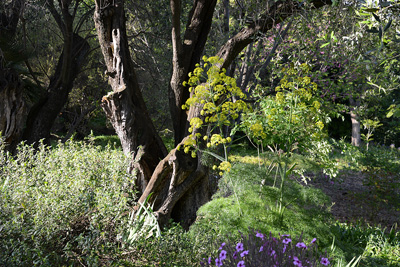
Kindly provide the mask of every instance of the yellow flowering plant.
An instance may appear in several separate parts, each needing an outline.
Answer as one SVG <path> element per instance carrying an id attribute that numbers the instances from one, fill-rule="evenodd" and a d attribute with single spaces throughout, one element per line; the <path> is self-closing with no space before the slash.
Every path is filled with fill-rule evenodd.
<path id="1" fill-rule="evenodd" d="M 276 168 L 274 187 L 279 174 L 280 179 L 279 198 L 277 202 L 276 211 L 279 215 L 282 222 L 285 208 L 288 204 L 284 204 L 284 191 L 285 179 L 293 172 L 299 173 L 299 170 L 295 170 L 296 163 L 290 164 L 289 159 L 295 149 L 304 149 L 311 145 L 313 141 L 321 139 L 324 134 L 324 127 L 329 118 L 321 111 L 321 102 L 315 95 L 318 86 L 309 78 L 310 67 L 306 64 L 297 65 L 291 64 L 290 68 L 284 68 L 277 74 L 281 76 L 280 84 L 275 88 L 276 92 L 275 96 L 261 97 L 253 111 L 249 112 L 243 117 L 242 122 L 239 128 L 246 133 L 250 140 L 256 145 L 259 153 L 261 149 L 267 146 L 275 153 L 276 158 L 266 172 L 271 173 L 274 168 Z"/>
<path id="2" fill-rule="evenodd" d="M 236 119 L 238 119 L 240 114 L 248 111 L 248 105 L 242 100 L 247 97 L 236 84 L 236 80 L 226 75 L 226 70 L 220 68 L 222 61 L 216 57 L 203 57 L 203 65 L 197 64 L 193 72 L 189 74 L 189 80 L 183 84 L 189 87 L 190 97 L 182 107 L 184 109 L 194 108 L 200 110 L 199 115 L 190 119 L 189 138 L 186 139 L 183 149 L 185 153 L 191 153 L 194 158 L 197 150 L 202 149 L 202 152 L 207 153 L 218 159 L 221 163 L 212 167 L 221 174 L 230 171 L 231 165 L 228 160 L 227 149 L 228 145 L 232 142 L 231 136 L 224 134 L 223 127 L 234 125 Z M 223 149 L 223 155 L 218 155 L 216 152 L 221 145 Z"/>
<path id="3" fill-rule="evenodd" d="M 305 148 L 311 141 L 320 139 L 324 134 L 323 130 L 328 119 L 321 110 L 321 102 L 315 95 L 318 86 L 312 81 L 308 75 L 310 70 L 307 64 L 300 65 L 282 69 L 280 73 L 282 76 L 279 86 L 276 87 L 276 92 L 275 96 L 262 97 L 259 101 L 257 107 L 253 111 L 246 114 L 245 118 L 242 122 L 240 129 L 244 131 L 252 141 L 263 147 L 267 146 L 276 147 L 286 152 L 290 152 L 295 148 Z"/>

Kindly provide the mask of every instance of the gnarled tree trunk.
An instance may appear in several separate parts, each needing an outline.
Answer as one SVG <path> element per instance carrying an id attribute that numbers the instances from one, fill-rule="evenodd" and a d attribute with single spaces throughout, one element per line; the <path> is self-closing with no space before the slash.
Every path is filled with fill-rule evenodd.
<path id="1" fill-rule="evenodd" d="M 211 198 L 209 169 L 200 163 L 201 153 L 195 158 L 176 149 L 167 154 L 164 146 L 154 127 L 143 100 L 129 52 L 126 34 L 123 0 L 96 0 L 96 7 L 94 18 L 101 48 L 104 56 L 110 83 L 113 92 L 103 97 L 102 106 L 113 125 L 122 143 L 123 149 L 126 154 L 132 153 L 134 160 L 132 167 L 137 169 L 139 173 L 137 180 L 138 188 L 141 194 L 139 201 L 143 203 L 149 196 L 160 225 L 165 225 L 171 218 L 180 222 L 184 227 L 188 227 L 195 219 L 197 209 Z M 183 144 L 187 135 L 188 124 L 191 118 L 200 116 L 200 109 L 191 107 L 188 114 L 180 108 L 190 96 L 188 89 L 183 86 L 183 82 L 188 79 L 188 75 L 199 61 L 203 51 L 211 25 L 216 0 L 194 0 L 192 9 L 189 14 L 186 29 L 182 40 L 181 35 L 180 18 L 181 0 L 170 0 L 172 15 L 172 37 L 173 57 L 172 61 L 173 69 L 169 90 L 170 110 L 174 123 L 175 145 Z M 266 14 L 261 20 L 244 29 L 231 39 L 223 46 L 218 54 L 224 61 L 222 67 L 227 68 L 240 52 L 251 42 L 259 31 L 268 31 L 272 26 L 300 9 L 298 1 L 278 1 L 266 7 Z M 315 1 L 319 7 L 331 1 Z"/>
<path id="2" fill-rule="evenodd" d="M 149 115 L 141 92 L 130 55 L 125 26 L 125 18 L 123 1 L 117 0 L 113 0 L 105 1 L 97 0 L 94 18 L 100 44 L 107 68 L 106 74 L 108 75 L 113 92 L 103 97 L 101 105 L 114 128 L 121 141 L 122 147 L 125 154 L 131 154 L 134 160 L 132 168 L 136 168 L 138 172 L 137 184 L 139 192 L 143 192 L 153 172 L 160 160 L 167 156 L 167 151 L 160 137 L 157 132 Z"/>

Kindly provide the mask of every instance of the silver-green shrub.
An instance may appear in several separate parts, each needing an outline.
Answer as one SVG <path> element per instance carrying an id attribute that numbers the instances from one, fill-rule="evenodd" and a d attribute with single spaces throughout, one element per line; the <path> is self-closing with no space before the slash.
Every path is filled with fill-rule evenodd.
<path id="1" fill-rule="evenodd" d="M 128 160 L 121 151 L 109 147 L 103 148 L 84 143 L 70 141 L 65 144 L 59 143 L 53 149 L 40 144 L 38 149 L 34 150 L 32 146 L 21 144 L 15 156 L 8 155 L 4 150 L 0 151 L 0 266 L 22 266 L 29 265 L 52 266 L 75 262 L 83 262 L 87 265 L 96 265 L 105 260 L 100 255 L 107 254 L 107 250 L 115 250 L 118 242 L 116 236 L 123 230 L 129 211 L 127 203 L 134 195 L 132 187 L 134 177 L 127 174 Z"/>

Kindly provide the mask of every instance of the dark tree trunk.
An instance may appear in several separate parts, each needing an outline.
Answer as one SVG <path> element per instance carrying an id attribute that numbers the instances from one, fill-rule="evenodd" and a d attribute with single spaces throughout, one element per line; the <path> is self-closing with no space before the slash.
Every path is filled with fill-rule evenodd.
<path id="1" fill-rule="evenodd" d="M 180 0 L 171 0 L 172 20 L 172 34 L 173 56 L 172 62 L 173 68 L 169 91 L 170 109 L 171 115 L 173 122 L 175 138 L 175 145 L 178 145 L 187 134 L 188 124 L 186 111 L 182 110 L 182 106 L 191 95 L 182 83 L 189 78 L 188 73 L 194 70 L 195 64 L 199 63 L 211 26 L 216 3 L 216 0 L 195 0 L 192 8 L 190 12 L 183 41 L 181 37 L 181 27 L 180 23 L 181 15 L 181 5 Z"/>
<path id="2" fill-rule="evenodd" d="M 88 42 L 77 34 L 72 34 L 72 38 L 65 41 L 63 52 L 60 56 L 55 72 L 52 76 L 46 93 L 41 98 L 32 108 L 29 113 L 27 121 L 27 126 L 24 133 L 24 139 L 30 144 L 37 142 L 43 138 L 47 144 L 50 136 L 50 131 L 58 115 L 67 101 L 69 94 L 73 87 L 73 82 L 80 72 L 81 68 L 85 61 L 90 48 Z"/>
<path id="3" fill-rule="evenodd" d="M 17 72 L 12 69 L 6 68 L 3 65 L 2 52 L 0 48 L 0 100 L 2 103 L 0 106 L 0 131 L 2 136 L 5 140 L 7 150 L 14 151 L 14 150 L 20 139 L 26 116 L 26 106 L 23 97 L 23 86 Z"/>
<path id="4" fill-rule="evenodd" d="M 26 117 L 26 107 L 23 95 L 23 84 L 16 70 L 6 67 L 7 62 L 3 55 L 3 51 L 0 45 L 0 100 L 2 104 L 0 106 L 0 132 L 6 143 L 6 150 L 13 151 L 20 140 Z M 13 44 L 20 16 L 22 12 L 25 0 L 13 0 L 0 12 L 0 44 L 4 45 L 4 49 Z M 12 61 L 12 57 L 8 60 Z"/>
<path id="5" fill-rule="evenodd" d="M 27 121 L 27 126 L 24 132 L 24 138 L 30 144 L 37 143 L 40 139 L 45 139 L 45 143 L 48 143 L 51 129 L 58 115 L 67 101 L 69 94 L 73 87 L 73 82 L 80 72 L 82 67 L 86 62 L 90 47 L 87 40 L 75 33 L 73 27 L 74 20 L 79 3 L 79 1 L 76 1 L 71 15 L 71 1 L 61 1 L 60 8 L 60 14 L 56 9 L 53 0 L 47 0 L 46 5 L 59 27 L 62 33 L 64 41 L 63 50 L 58 61 L 55 72 L 50 79 L 50 83 L 45 94 L 41 98 L 32 108 L 29 113 Z"/>

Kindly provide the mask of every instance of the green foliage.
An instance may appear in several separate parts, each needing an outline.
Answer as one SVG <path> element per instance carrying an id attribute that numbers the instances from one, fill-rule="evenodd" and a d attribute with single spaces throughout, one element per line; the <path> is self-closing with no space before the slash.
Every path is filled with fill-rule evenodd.
<path id="1" fill-rule="evenodd" d="M 169 228 L 163 231 L 161 236 L 157 238 L 144 239 L 140 239 L 133 243 L 131 249 L 122 256 L 118 262 L 119 265 L 126 266 L 135 266 L 139 267 L 146 266 L 150 267 L 155 266 L 196 266 L 200 261 L 203 254 L 210 254 L 217 239 L 216 235 L 208 229 L 205 229 L 201 232 L 187 232 L 179 225 L 172 224 Z"/>
<path id="2" fill-rule="evenodd" d="M 362 124 L 365 130 L 367 130 L 367 133 L 365 134 L 362 133 L 361 136 L 367 144 L 367 151 L 369 148 L 369 143 L 374 139 L 372 138 L 374 130 L 377 128 L 381 126 L 383 126 L 382 125 L 379 120 L 376 119 L 376 120 L 367 119 L 362 121 Z"/>
<path id="3" fill-rule="evenodd" d="M 303 149 L 309 145 L 311 141 L 322 139 L 324 125 L 327 119 L 320 110 L 321 104 L 315 94 L 318 86 L 310 80 L 309 73 L 309 67 L 306 63 L 299 66 L 292 65 L 289 69 L 283 68 L 280 74 L 284 77 L 280 80 L 280 84 L 276 89 L 277 92 L 275 96 L 261 98 L 259 102 L 259 107 L 252 112 L 246 114 L 242 121 L 241 128 L 254 142 L 263 146 L 269 145 L 283 150 L 289 153 L 298 148 Z"/>
<path id="4" fill-rule="evenodd" d="M 391 266 L 389 267 L 399 266 L 400 262 L 398 257 L 400 250 L 400 233 L 397 228 L 392 228 L 389 230 L 379 227 L 373 226 L 367 226 L 360 224 L 355 224 L 337 223 L 332 226 L 332 230 L 336 237 L 335 242 L 337 246 L 341 247 L 345 254 L 347 259 L 350 260 L 353 256 L 351 255 L 357 254 L 361 255 L 361 266 Z"/>
<path id="5" fill-rule="evenodd" d="M 56 148 L 51 149 L 41 144 L 36 152 L 31 146 L 20 145 L 17 154 L 13 157 L 1 151 L 0 180 L 0 221 L 2 222 L 0 236 L 0 265 L 27 266 L 37 265 L 44 266 L 50 266 L 61 265 L 68 262 L 83 262 L 88 265 L 98 265 L 107 259 L 101 258 L 103 254 L 117 254 L 118 250 L 117 235 L 123 233 L 126 217 L 122 215 L 128 211 L 128 203 L 135 195 L 130 186 L 134 178 L 126 173 L 128 161 L 120 150 L 112 150 L 108 145 L 105 149 L 82 143 L 68 142 L 65 144 L 59 143 Z"/>
<path id="6" fill-rule="evenodd" d="M 293 235 L 299 235 L 303 232 L 305 238 L 311 239 L 317 236 L 321 245 L 327 247 L 331 241 L 327 223 L 330 217 L 326 209 L 329 204 L 329 199 L 320 191 L 316 189 L 304 187 L 289 179 L 286 183 L 285 199 L 291 204 L 287 206 L 282 223 L 280 216 L 275 208 L 280 196 L 279 189 L 272 186 L 274 181 L 272 176 L 266 178 L 264 170 L 259 168 L 256 164 L 246 164 L 238 163 L 233 166 L 231 172 L 225 174 L 219 184 L 219 190 L 214 196 L 212 201 L 201 207 L 198 213 L 199 218 L 190 230 L 196 232 L 205 227 L 209 227 L 218 234 L 223 236 L 229 233 L 238 238 L 238 231 L 248 234 L 249 228 L 256 229 L 262 232 L 271 232 L 275 235 L 284 232 Z M 236 191 L 240 202 L 240 207 L 242 211 L 242 215 L 238 216 L 239 205 L 232 194 Z M 225 183 L 223 179 L 232 179 L 233 183 Z M 304 209 L 305 205 L 309 208 Z"/>
<path id="7" fill-rule="evenodd" d="M 152 194 L 152 192 L 147 198 L 143 204 L 139 202 L 140 208 L 136 211 L 132 211 L 130 217 L 128 224 L 127 234 L 123 238 L 125 243 L 132 246 L 132 244 L 143 238 L 147 239 L 151 237 L 161 237 L 161 230 L 156 217 L 153 212 L 153 207 L 149 205 L 148 201 Z"/>

